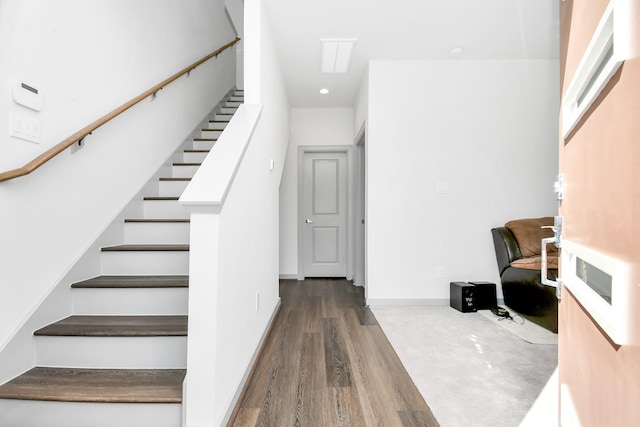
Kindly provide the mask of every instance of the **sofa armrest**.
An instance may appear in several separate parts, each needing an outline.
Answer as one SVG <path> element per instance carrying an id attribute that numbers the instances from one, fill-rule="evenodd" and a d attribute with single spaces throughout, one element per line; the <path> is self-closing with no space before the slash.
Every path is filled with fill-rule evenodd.
<path id="1" fill-rule="evenodd" d="M 491 229 L 499 272 L 501 276 L 505 269 L 509 267 L 511 262 L 518 259 L 523 258 L 517 242 L 512 232 L 505 227 L 498 227 Z"/>

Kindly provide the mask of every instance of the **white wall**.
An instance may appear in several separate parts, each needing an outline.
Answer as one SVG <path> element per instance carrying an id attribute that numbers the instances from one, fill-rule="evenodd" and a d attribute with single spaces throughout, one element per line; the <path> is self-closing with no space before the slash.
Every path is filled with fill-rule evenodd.
<path id="1" fill-rule="evenodd" d="M 220 263 L 219 282 L 223 285 L 219 290 L 216 368 L 215 419 L 227 421 L 244 380 L 251 368 L 252 357 L 257 353 L 261 339 L 266 331 L 279 301 L 278 268 L 279 253 L 278 242 L 279 188 L 289 136 L 289 108 L 287 96 L 269 21 L 256 0 L 245 0 L 245 41 L 246 63 L 256 65 L 258 74 L 250 78 L 252 84 L 245 88 L 245 98 L 263 106 L 262 114 L 220 215 Z M 256 311 L 256 296 L 259 292 L 260 308 Z M 268 169 L 272 158 L 275 166 L 273 172 Z"/>
<path id="2" fill-rule="evenodd" d="M 558 62 L 550 60 L 516 61 L 419 61 L 393 62 L 375 61 L 370 64 L 367 149 L 367 208 L 368 256 L 367 285 L 369 303 L 428 303 L 433 302 L 448 303 L 450 281 L 484 280 L 499 283 L 490 229 L 514 218 L 554 215 L 556 208 L 552 185 L 557 173 Z M 448 183 L 449 194 L 436 194 L 438 182 Z M 444 266 L 445 278 L 435 278 L 436 266 Z"/>
<path id="3" fill-rule="evenodd" d="M 354 109 L 354 129 L 357 134 L 360 130 L 368 115 L 369 95 L 369 71 L 368 68 L 363 77 L 358 93 L 356 97 Z"/>
<path id="4" fill-rule="evenodd" d="M 0 8 L 0 128 L 0 170 L 18 167 L 92 121 L 233 39 L 234 35 L 224 10 L 224 0 L 199 0 L 186 3 L 178 0 L 105 0 L 89 2 L 65 0 L 3 0 Z M 0 286 L 0 351 L 39 304 L 59 282 L 118 213 L 234 83 L 235 53 L 231 50 L 160 91 L 154 100 L 148 99 L 98 130 L 86 139 L 84 148 L 74 154 L 67 151 L 30 175 L 0 184 L 0 216 L 1 231 L 0 266 L 3 276 Z M 42 141 L 39 145 L 8 137 L 8 118 L 11 111 L 40 120 Z M 16 78 L 32 83 L 44 94 L 45 105 L 41 112 L 30 111 L 11 101 L 10 86 Z M 24 368 L 31 366 L 27 356 L 20 361 Z"/>
<path id="5" fill-rule="evenodd" d="M 292 108 L 290 118 L 290 140 L 287 151 L 286 162 L 280 187 L 280 276 L 284 278 L 296 278 L 298 273 L 298 245 L 297 226 L 298 216 L 297 163 L 299 146 L 348 145 L 355 143 L 353 108 Z"/>
<path id="6" fill-rule="evenodd" d="M 241 39 L 236 46 L 236 61 L 237 65 L 236 70 L 236 89 L 244 89 L 244 11 L 244 0 L 225 0 L 225 4 L 227 12 L 234 27 L 237 36 Z"/>

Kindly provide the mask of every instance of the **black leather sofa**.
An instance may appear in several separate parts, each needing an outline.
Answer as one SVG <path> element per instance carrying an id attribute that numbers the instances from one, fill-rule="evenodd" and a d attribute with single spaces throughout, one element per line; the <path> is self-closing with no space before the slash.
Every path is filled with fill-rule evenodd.
<path id="1" fill-rule="evenodd" d="M 541 270 L 528 269 L 511 266 L 513 262 L 523 258 L 518 242 L 512 232 L 507 227 L 499 227 L 491 230 L 493 238 L 505 305 L 519 313 L 525 318 L 557 334 L 558 328 L 558 304 L 556 296 L 556 288 L 543 285 L 541 281 Z M 557 279 L 558 270 L 550 268 L 548 272 L 548 278 L 552 280 Z"/>

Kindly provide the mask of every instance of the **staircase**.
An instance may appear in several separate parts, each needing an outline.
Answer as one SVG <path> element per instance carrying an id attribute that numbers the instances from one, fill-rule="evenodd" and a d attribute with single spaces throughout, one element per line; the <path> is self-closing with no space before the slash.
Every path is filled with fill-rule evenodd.
<path id="1" fill-rule="evenodd" d="M 124 219 L 124 243 L 101 248 L 102 275 L 72 285 L 73 315 L 35 331 L 36 347 L 36 366 L 0 387 L 0 425 L 28 427 L 133 426 L 176 427 L 182 424 L 182 391 L 186 369 L 189 247 L 189 213 L 178 202 L 178 198 L 243 100 L 243 91 L 235 91 L 222 102 L 198 137 L 184 145 L 173 157 L 175 161 L 160 170 L 171 170 L 171 176 L 159 178 L 157 185 L 147 187 L 157 189 L 157 193 L 143 197 L 142 217 Z"/>

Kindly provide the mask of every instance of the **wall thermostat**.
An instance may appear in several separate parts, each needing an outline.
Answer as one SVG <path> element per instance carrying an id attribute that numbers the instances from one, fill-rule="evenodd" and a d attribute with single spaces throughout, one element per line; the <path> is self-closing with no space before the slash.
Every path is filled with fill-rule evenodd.
<path id="1" fill-rule="evenodd" d="M 41 92 L 35 85 L 20 81 L 14 84 L 12 88 L 12 98 L 16 103 L 36 111 L 40 111 L 43 106 L 43 97 Z"/>

